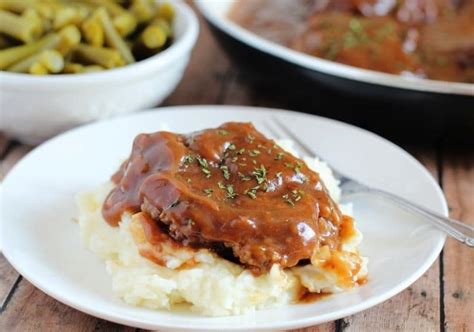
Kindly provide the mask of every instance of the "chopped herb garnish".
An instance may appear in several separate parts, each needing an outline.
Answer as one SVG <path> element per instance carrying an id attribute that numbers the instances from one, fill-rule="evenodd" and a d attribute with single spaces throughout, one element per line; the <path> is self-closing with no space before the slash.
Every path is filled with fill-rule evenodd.
<path id="1" fill-rule="evenodd" d="M 255 199 L 257 198 L 256 194 L 258 189 L 260 189 L 260 186 L 255 186 L 255 187 L 248 189 L 245 191 L 245 194 L 249 196 L 250 198 Z"/>
<path id="2" fill-rule="evenodd" d="M 224 165 L 219 168 L 222 170 L 223 175 L 226 180 L 229 180 L 230 178 L 230 174 L 227 166 Z"/>
<path id="3" fill-rule="evenodd" d="M 303 163 L 299 161 L 297 161 L 296 164 L 297 164 L 294 168 L 294 169 L 296 173 L 300 173 L 301 169 L 303 165 Z"/>
<path id="4" fill-rule="evenodd" d="M 236 146 L 232 143 L 226 148 L 230 150 L 235 150 L 236 148 Z"/>
<path id="5" fill-rule="evenodd" d="M 191 164 L 194 160 L 193 156 L 191 155 L 185 155 L 182 160 L 183 162 L 183 164 L 187 165 Z"/>
<path id="6" fill-rule="evenodd" d="M 238 174 L 241 180 L 244 181 L 250 181 L 251 179 L 251 178 L 240 172 L 238 172 Z"/>
<path id="7" fill-rule="evenodd" d="M 303 195 L 305 193 L 299 190 L 292 190 L 292 192 L 291 192 L 295 202 L 299 202 L 297 201 L 301 200 L 301 199 Z"/>
<path id="8" fill-rule="evenodd" d="M 211 196 L 214 191 L 212 188 L 205 188 L 207 189 L 203 189 L 203 191 L 207 196 Z"/>
<path id="9" fill-rule="evenodd" d="M 249 155 L 253 157 L 255 157 L 259 155 L 260 155 L 260 151 L 255 149 L 256 150 L 253 150 L 249 151 Z"/>
<path id="10" fill-rule="evenodd" d="M 235 155 L 231 160 L 232 162 L 236 162 L 238 159 L 237 155 L 236 157 Z"/>
<path id="11" fill-rule="evenodd" d="M 253 143 L 253 140 L 256 138 L 254 137 L 250 134 L 248 134 L 247 137 L 247 139 L 249 143 Z"/>
<path id="12" fill-rule="evenodd" d="M 226 193 L 227 198 L 234 199 L 238 194 L 234 192 L 234 190 L 233 185 L 227 185 L 226 189 L 227 191 L 227 195 Z"/>
<path id="13" fill-rule="evenodd" d="M 293 201 L 289 196 L 290 195 L 286 194 L 282 196 L 283 200 L 287 203 L 292 206 L 296 206 L 295 205 Z"/>
<path id="14" fill-rule="evenodd" d="M 201 171 L 207 176 L 205 177 L 210 177 L 211 175 L 211 173 L 209 169 L 208 168 L 208 163 L 206 159 L 199 156 L 196 156 L 197 161 L 201 168 Z"/>
<path id="15" fill-rule="evenodd" d="M 199 166 L 201 166 L 201 171 L 205 174 L 207 178 L 211 177 L 211 172 L 209 169 L 209 164 L 208 164 L 206 159 L 201 157 L 202 156 L 196 156 L 196 160 L 198 161 Z"/>
<path id="16" fill-rule="evenodd" d="M 255 177 L 257 181 L 258 184 L 260 184 L 266 181 L 266 176 L 267 172 L 263 164 L 259 168 L 255 167 L 253 172 L 252 173 Z"/>
<path id="17" fill-rule="evenodd" d="M 275 160 L 281 160 L 283 158 L 284 154 L 283 152 L 279 152 L 278 154 L 277 152 L 277 156 L 276 154 Z"/>
<path id="18" fill-rule="evenodd" d="M 218 132 L 219 135 L 224 136 L 228 135 L 229 133 L 228 131 L 223 129 L 219 129 Z"/>
<path id="19" fill-rule="evenodd" d="M 284 163 L 285 167 L 290 168 L 294 168 L 293 164 L 288 162 L 286 162 Z"/>
<path id="20" fill-rule="evenodd" d="M 349 29 L 355 33 L 360 33 L 363 31 L 363 27 L 360 21 L 361 20 L 355 19 L 357 18 L 352 18 L 349 23 Z"/>
<path id="21" fill-rule="evenodd" d="M 196 158 L 198 162 L 201 167 L 208 168 L 208 163 L 206 159 L 199 156 L 196 157 Z"/>
<path id="22" fill-rule="evenodd" d="M 220 189 L 226 189 L 225 185 L 221 182 L 219 180 L 218 184 L 217 184 Z"/>
<path id="23" fill-rule="evenodd" d="M 255 199 L 257 198 L 256 193 L 253 191 L 247 191 L 246 193 L 250 198 Z"/>
<path id="24" fill-rule="evenodd" d="M 245 148 L 241 148 L 240 150 L 236 151 L 236 154 L 241 155 L 245 152 Z"/>

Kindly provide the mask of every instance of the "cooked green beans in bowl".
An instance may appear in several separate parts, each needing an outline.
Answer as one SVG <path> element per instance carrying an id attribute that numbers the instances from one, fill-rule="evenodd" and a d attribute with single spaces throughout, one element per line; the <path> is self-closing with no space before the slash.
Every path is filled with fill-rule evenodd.
<path id="1" fill-rule="evenodd" d="M 175 9 L 172 3 L 149 0 L 0 0 L 0 70 L 4 71 L 37 75 L 90 73 L 124 66 L 150 57 L 169 47 L 173 40 L 173 22 L 175 15 Z"/>

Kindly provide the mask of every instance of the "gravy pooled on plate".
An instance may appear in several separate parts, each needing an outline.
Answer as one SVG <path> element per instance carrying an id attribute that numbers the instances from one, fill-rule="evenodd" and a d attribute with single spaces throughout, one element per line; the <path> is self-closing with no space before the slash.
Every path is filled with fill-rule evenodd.
<path id="1" fill-rule="evenodd" d="M 140 135 L 135 139 L 131 155 L 112 178 L 116 186 L 109 194 L 102 208 L 103 216 L 110 225 L 117 226 L 124 212 L 136 213 L 142 211 L 152 218 L 160 228 L 178 243 L 195 248 L 209 248 L 225 258 L 242 264 L 256 274 L 266 273 L 274 263 L 284 268 L 308 263 L 315 250 L 323 246 L 338 250 L 344 233 L 350 233 L 346 226 L 352 223 L 352 218 L 342 215 L 336 204 L 330 197 L 318 174 L 310 169 L 303 161 L 286 152 L 259 132 L 250 123 L 226 123 L 217 128 L 204 130 L 187 135 L 164 132 Z"/>

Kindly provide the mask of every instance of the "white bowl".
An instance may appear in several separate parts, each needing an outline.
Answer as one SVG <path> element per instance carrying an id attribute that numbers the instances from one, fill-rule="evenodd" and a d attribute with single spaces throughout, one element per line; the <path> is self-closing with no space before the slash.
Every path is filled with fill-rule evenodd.
<path id="1" fill-rule="evenodd" d="M 94 120 L 106 118 L 118 114 L 135 111 L 158 105 L 172 92 L 181 79 L 197 37 L 199 29 L 198 21 L 193 11 L 185 4 L 180 1 L 173 1 L 176 11 L 174 23 L 175 40 L 169 48 L 145 60 L 120 68 L 97 73 L 40 77 L 26 74 L 0 72 L 0 130 L 24 142 L 35 144 L 74 126 Z"/>

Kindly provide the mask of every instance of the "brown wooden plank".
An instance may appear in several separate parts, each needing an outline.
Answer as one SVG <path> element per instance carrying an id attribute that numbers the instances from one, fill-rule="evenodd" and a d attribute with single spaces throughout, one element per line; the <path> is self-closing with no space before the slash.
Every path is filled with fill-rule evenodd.
<path id="1" fill-rule="evenodd" d="M 319 325 L 306 328 L 291 330 L 291 332 L 332 332 L 336 331 L 336 328 L 334 322 L 329 322 L 331 323 L 321 324 Z"/>
<path id="2" fill-rule="evenodd" d="M 474 331 L 474 250 L 452 239 L 448 239 L 444 251 L 443 263 L 444 267 L 444 294 L 445 326 L 447 331 Z M 443 153 L 443 188 L 449 204 L 451 217 L 469 224 L 474 225 L 474 153 L 472 148 L 458 149 L 447 147 L 448 152 Z"/>
<path id="3" fill-rule="evenodd" d="M 17 281 L 19 274 L 13 269 L 9 263 L 1 253 L 0 256 L 0 311 L 5 307 L 7 302 L 13 291 L 14 286 Z"/>
<path id="4" fill-rule="evenodd" d="M 439 258 L 421 278 L 400 294 L 373 308 L 344 319 L 342 326 L 343 331 L 434 331 L 438 331 L 440 326 L 440 301 L 439 262 Z M 410 152 L 427 167 L 432 174 L 437 178 L 437 168 L 436 155 L 434 149 L 415 148 L 411 148 Z"/>
<path id="5" fill-rule="evenodd" d="M 134 328 L 127 327 L 105 321 L 82 313 L 59 302 L 48 296 L 36 288 L 23 278 L 19 284 L 14 296 L 10 301 L 4 311 L 0 316 L 0 331 L 19 331 L 23 332 L 32 331 L 95 331 L 124 331 L 133 332 Z"/>
<path id="6" fill-rule="evenodd" d="M 14 290 L 15 283 L 19 277 L 19 275 L 8 262 L 3 255 L 0 255 L 0 276 L 1 274 L 0 283 L 0 308 L 4 308 L 7 303 L 9 298 Z M 0 180 L 2 180 L 8 172 L 25 154 L 31 150 L 31 147 L 23 145 L 16 145 L 9 151 L 5 157 L 0 163 Z"/>
<path id="7" fill-rule="evenodd" d="M 207 25 L 201 15 L 199 15 L 200 27 L 200 31 L 196 46 L 193 51 L 190 62 L 180 83 L 174 92 L 164 101 L 163 105 L 178 105 L 201 104 L 214 104 L 218 102 L 226 79 L 226 75 L 230 67 L 229 60 L 213 37 Z M 187 2 L 196 10 L 193 2 Z"/>

